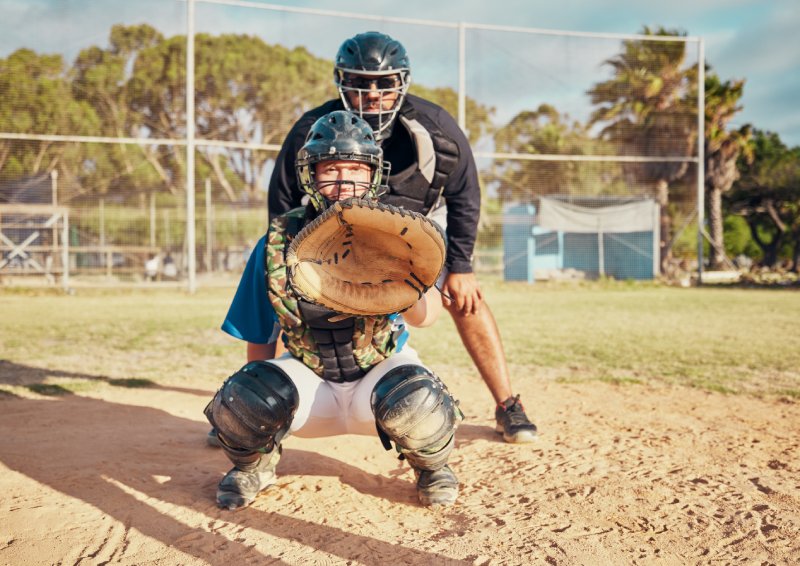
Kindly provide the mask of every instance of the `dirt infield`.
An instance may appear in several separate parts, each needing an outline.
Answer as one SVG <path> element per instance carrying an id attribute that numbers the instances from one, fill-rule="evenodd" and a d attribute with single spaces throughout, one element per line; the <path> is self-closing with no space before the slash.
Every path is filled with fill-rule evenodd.
<path id="1" fill-rule="evenodd" d="M 105 384 L 85 394 L 0 396 L 0 462 L 0 563 L 5 564 L 549 564 L 797 564 L 800 558 L 800 404 L 789 400 L 728 396 L 679 387 L 557 382 L 546 376 L 516 379 L 524 400 L 542 432 L 535 445 L 513 446 L 502 443 L 494 432 L 489 395 L 478 378 L 441 371 L 468 415 L 458 431 L 453 465 L 463 485 L 457 506 L 433 512 L 416 504 L 412 472 L 372 438 L 351 436 L 317 440 L 287 439 L 277 486 L 260 496 L 250 508 L 236 512 L 218 510 L 213 501 L 214 487 L 229 466 L 220 451 L 204 446 L 207 427 L 200 412 L 213 393 L 207 381 L 178 387 L 129 388 Z M 35 381 L 38 368 L 0 362 L 5 382 Z"/>

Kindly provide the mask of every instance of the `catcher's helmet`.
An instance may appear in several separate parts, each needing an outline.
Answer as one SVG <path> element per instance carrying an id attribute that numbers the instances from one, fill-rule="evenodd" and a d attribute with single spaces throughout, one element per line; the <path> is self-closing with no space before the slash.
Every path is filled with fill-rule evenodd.
<path id="1" fill-rule="evenodd" d="M 319 211 L 325 210 L 329 203 L 318 190 L 315 178 L 315 167 L 317 163 L 325 161 L 353 161 L 365 163 L 372 167 L 372 175 L 366 191 L 361 198 L 375 198 L 387 190 L 386 185 L 381 183 L 389 178 L 390 163 L 383 161 L 383 152 L 369 124 L 350 111 L 341 110 L 332 112 L 318 119 L 310 128 L 304 146 L 298 151 L 295 167 L 300 186 L 310 197 L 313 205 Z"/>
<path id="2" fill-rule="evenodd" d="M 335 58 L 334 79 L 345 107 L 368 121 L 379 140 L 387 138 L 410 84 L 410 62 L 405 49 L 400 42 L 385 34 L 377 32 L 366 32 L 346 40 L 339 49 Z M 372 110 L 364 108 L 364 95 L 372 91 L 373 83 L 380 98 L 379 109 Z M 383 109 L 384 96 L 394 96 L 398 97 L 390 110 Z"/>

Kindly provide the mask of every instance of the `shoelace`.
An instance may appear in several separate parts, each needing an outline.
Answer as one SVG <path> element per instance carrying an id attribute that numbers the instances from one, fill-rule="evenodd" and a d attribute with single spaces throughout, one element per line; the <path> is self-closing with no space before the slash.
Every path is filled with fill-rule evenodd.
<path id="1" fill-rule="evenodd" d="M 519 401 L 519 395 L 513 398 L 513 403 L 507 407 L 504 408 L 504 411 L 508 417 L 510 424 L 515 425 L 525 425 L 530 423 L 524 412 L 524 408 Z"/>

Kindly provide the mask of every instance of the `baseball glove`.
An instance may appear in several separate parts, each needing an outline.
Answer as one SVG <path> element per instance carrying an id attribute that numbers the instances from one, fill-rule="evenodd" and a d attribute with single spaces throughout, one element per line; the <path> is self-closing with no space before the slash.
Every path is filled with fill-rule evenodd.
<path id="1" fill-rule="evenodd" d="M 287 252 L 288 279 L 291 286 L 302 298 L 340 313 L 363 316 L 392 314 L 406 310 L 415 304 L 437 280 L 444 265 L 446 250 L 445 240 L 441 228 L 423 215 L 371 200 L 347 199 L 335 203 L 297 234 Z"/>

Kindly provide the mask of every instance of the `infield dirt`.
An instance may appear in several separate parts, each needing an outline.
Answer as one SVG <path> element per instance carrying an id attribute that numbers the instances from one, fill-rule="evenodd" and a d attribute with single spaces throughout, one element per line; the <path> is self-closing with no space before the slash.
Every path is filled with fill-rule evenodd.
<path id="1" fill-rule="evenodd" d="M 288 438 L 278 470 L 279 484 L 260 495 L 251 507 L 237 512 L 218 510 L 213 499 L 216 484 L 229 467 L 221 451 L 205 446 L 206 425 L 201 411 L 214 392 L 207 382 L 135 388 L 104 384 L 82 394 L 0 396 L 0 564 L 475 564 L 800 564 L 800 404 L 790 399 L 731 396 L 675 386 L 616 385 L 602 382 L 560 383 L 545 375 L 515 380 L 527 409 L 542 431 L 535 445 L 507 445 L 495 434 L 490 394 L 477 377 L 437 367 L 468 415 L 457 432 L 457 446 L 451 462 L 463 485 L 456 507 L 431 511 L 418 506 L 410 467 L 383 450 L 378 438 L 349 436 L 314 440 Z M 43 369 L 0 361 L 4 383 L 40 382 Z M 121 369 L 138 364 L 133 355 L 117 359 Z"/>

